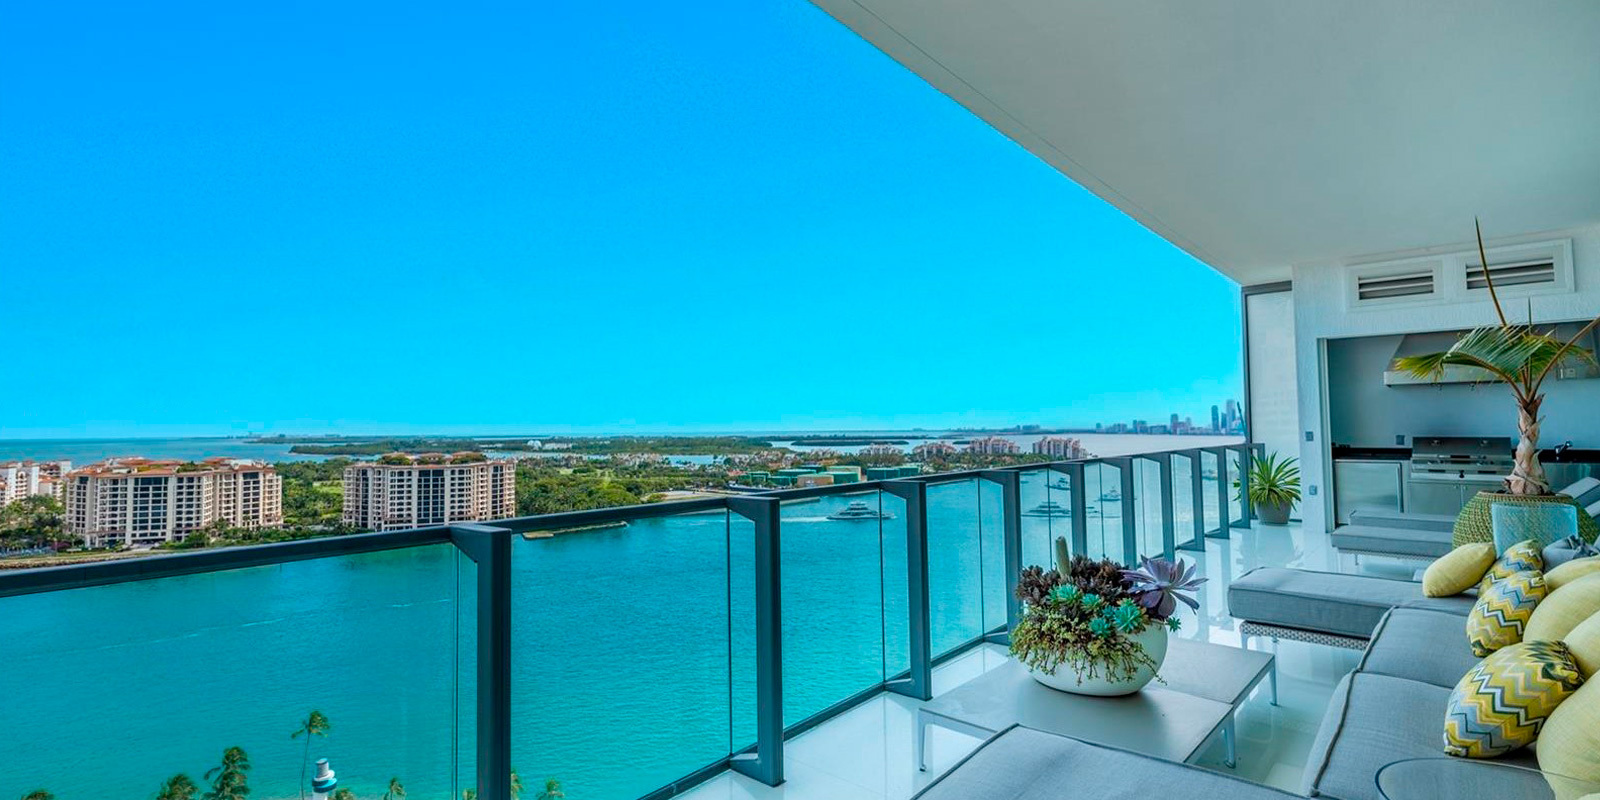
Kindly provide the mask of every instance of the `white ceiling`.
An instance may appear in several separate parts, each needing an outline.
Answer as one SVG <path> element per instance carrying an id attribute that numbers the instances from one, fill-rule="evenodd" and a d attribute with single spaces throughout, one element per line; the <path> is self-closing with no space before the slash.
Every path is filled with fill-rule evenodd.
<path id="1" fill-rule="evenodd" d="M 1245 284 L 1288 278 L 1288 267 L 1469 241 L 1477 214 L 1490 238 L 1573 227 L 1600 221 L 1600 0 L 812 0 L 820 7 L 1066 175 L 1217 270 Z"/>

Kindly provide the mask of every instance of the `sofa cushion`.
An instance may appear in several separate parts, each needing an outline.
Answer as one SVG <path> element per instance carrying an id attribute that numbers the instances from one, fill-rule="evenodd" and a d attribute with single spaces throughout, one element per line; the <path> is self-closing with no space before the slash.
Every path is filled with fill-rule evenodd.
<path id="1" fill-rule="evenodd" d="M 1019 727 L 1013 727 L 998 734 L 915 796 L 924 800 L 1055 800 L 1067 796 L 1115 800 L 1142 800 L 1171 795 L 1174 787 L 1181 787 L 1183 796 L 1278 800 L 1294 795 L 1211 771 Z"/>
<path id="2" fill-rule="evenodd" d="M 1550 544 L 1545 547 L 1542 552 L 1544 568 L 1547 573 L 1555 568 L 1572 560 L 1600 555 L 1600 547 L 1585 541 L 1579 536 L 1572 535 Z"/>
<path id="3" fill-rule="evenodd" d="M 1430 557 L 1440 557 L 1449 553 L 1453 548 L 1452 534 L 1447 531 L 1439 531 L 1428 529 L 1387 527 L 1351 524 L 1337 528 L 1330 535 L 1330 542 L 1336 549 L 1354 552 Z"/>
<path id="4" fill-rule="evenodd" d="M 1512 545 L 1503 551 L 1494 564 L 1483 577 L 1478 586 L 1480 596 L 1495 582 L 1520 572 L 1531 571 L 1543 571 L 1542 551 L 1532 540 L 1525 540 Z"/>
<path id="5" fill-rule="evenodd" d="M 1600 557 L 1588 557 L 1567 562 L 1555 567 L 1546 574 L 1547 584 L 1552 592 L 1567 584 L 1588 575 L 1600 572 Z"/>
<path id="6" fill-rule="evenodd" d="M 1451 690 L 1429 684 L 1365 672 L 1353 672 L 1337 687 L 1310 753 L 1305 776 L 1305 794 L 1312 796 L 1325 796 L 1347 800 L 1381 800 L 1375 781 L 1376 773 L 1387 764 L 1407 758 L 1440 758 L 1444 712 Z M 1532 757 L 1525 748 L 1508 755 L 1503 761 L 1522 766 L 1532 766 Z"/>
<path id="7" fill-rule="evenodd" d="M 1462 677 L 1449 697 L 1444 723 L 1445 752 L 1449 755 L 1474 758 L 1494 758 L 1534 742 L 1550 714 L 1583 684 L 1584 678 L 1566 645 L 1558 641 L 1536 641 L 1511 645 L 1492 654 Z"/>
<path id="8" fill-rule="evenodd" d="M 1483 657 L 1503 647 L 1522 641 L 1527 625 L 1537 606 L 1547 595 L 1547 588 L 1541 573 L 1534 570 L 1516 573 L 1498 581 L 1479 597 L 1467 619 L 1466 626 L 1467 638 L 1474 654 Z"/>
<path id="9" fill-rule="evenodd" d="M 1459 594 L 1478 585 L 1482 578 L 1496 561 L 1496 553 L 1493 545 L 1489 543 L 1468 543 L 1456 548 L 1449 553 L 1431 563 L 1425 571 L 1422 582 L 1424 595 L 1428 597 L 1446 597 Z"/>
<path id="10" fill-rule="evenodd" d="M 1420 597 L 1404 601 L 1397 607 L 1413 608 L 1438 611 L 1464 618 L 1469 615 L 1477 599 L 1474 589 L 1472 593 L 1456 595 L 1451 597 L 1435 598 Z"/>
<path id="11" fill-rule="evenodd" d="M 1435 610 L 1400 607 L 1389 612 L 1378 628 L 1357 670 L 1417 681 L 1447 689 L 1454 688 L 1465 674 L 1479 663 L 1480 659 L 1473 654 L 1463 635 L 1463 621 L 1461 616 Z"/>
<path id="12" fill-rule="evenodd" d="M 1391 607 L 1422 598 L 1421 585 L 1415 582 L 1367 576 L 1272 567 L 1251 570 L 1233 582 L 1228 591 L 1229 612 L 1234 618 L 1285 627 L 1368 639 L 1383 616 Z"/>
<path id="13" fill-rule="evenodd" d="M 1530 641 L 1550 641 L 1564 639 L 1575 627 L 1600 611 L 1600 574 L 1592 574 L 1563 586 L 1559 591 L 1551 590 L 1547 596 L 1539 602 L 1528 622 L 1522 639 Z"/>

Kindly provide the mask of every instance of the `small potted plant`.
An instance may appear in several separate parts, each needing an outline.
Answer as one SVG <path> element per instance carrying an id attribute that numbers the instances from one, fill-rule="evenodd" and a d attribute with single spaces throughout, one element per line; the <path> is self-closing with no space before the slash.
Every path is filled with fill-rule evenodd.
<path id="1" fill-rule="evenodd" d="M 1022 618 L 1011 632 L 1010 651 L 1041 684 L 1063 691 L 1100 696 L 1126 695 L 1140 690 L 1154 677 L 1166 655 L 1169 631 L 1181 627 L 1175 613 L 1180 602 L 1197 611 L 1198 604 L 1191 595 L 1206 579 L 1194 577 L 1195 567 L 1182 561 L 1144 558 L 1139 569 L 1124 569 L 1111 560 L 1093 560 L 1081 555 L 1072 558 L 1065 573 L 1032 565 L 1021 573 L 1016 592 L 1024 607 Z M 1057 540 L 1058 549 L 1064 549 L 1064 542 Z"/>
<path id="2" fill-rule="evenodd" d="M 1294 506 L 1301 498 L 1299 472 L 1296 459 L 1292 457 L 1279 458 L 1278 454 L 1272 453 L 1263 458 L 1252 456 L 1248 477 L 1248 500 L 1255 508 L 1257 516 L 1263 524 L 1287 525 Z M 1241 494 L 1241 482 L 1236 479 L 1234 485 L 1236 499 L 1244 499 Z"/>

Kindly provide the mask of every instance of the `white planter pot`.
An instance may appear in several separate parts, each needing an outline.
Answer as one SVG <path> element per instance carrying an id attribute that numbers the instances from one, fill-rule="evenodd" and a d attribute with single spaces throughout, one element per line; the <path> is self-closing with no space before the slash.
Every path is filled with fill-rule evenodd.
<path id="1" fill-rule="evenodd" d="M 1030 674 L 1043 685 L 1062 691 L 1085 695 L 1102 696 L 1117 696 L 1131 694 L 1140 690 L 1153 679 L 1163 662 L 1168 648 L 1168 630 L 1163 624 L 1151 623 L 1146 630 L 1133 637 L 1133 641 L 1141 646 L 1155 664 L 1155 668 L 1142 667 L 1128 680 L 1112 681 L 1105 678 L 1104 667 L 1096 666 L 1096 677 L 1080 679 L 1079 673 L 1067 664 L 1058 665 L 1054 671 L 1046 672 L 1030 669 Z"/>

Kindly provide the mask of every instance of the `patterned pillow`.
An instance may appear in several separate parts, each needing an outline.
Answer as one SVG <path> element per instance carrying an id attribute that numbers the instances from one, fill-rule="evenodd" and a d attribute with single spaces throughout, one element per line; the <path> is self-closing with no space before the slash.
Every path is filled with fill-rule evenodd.
<path id="1" fill-rule="evenodd" d="M 1478 584 L 1478 592 L 1481 597 L 1494 582 L 1519 572 L 1543 570 L 1542 551 L 1533 540 L 1524 540 L 1508 548 L 1504 551 Z"/>
<path id="2" fill-rule="evenodd" d="M 1537 605 L 1549 592 L 1542 573 L 1535 571 L 1523 571 L 1498 581 L 1479 597 L 1467 618 L 1466 631 L 1474 656 L 1484 657 L 1506 646 L 1520 642 L 1527 624 Z"/>
<path id="3" fill-rule="evenodd" d="M 1473 758 L 1492 758 L 1533 743 L 1551 712 L 1585 682 L 1565 643 L 1545 641 L 1511 645 L 1489 656 L 1466 674 L 1458 683 L 1448 700 L 1444 729 L 1445 753 L 1454 756 Z"/>

